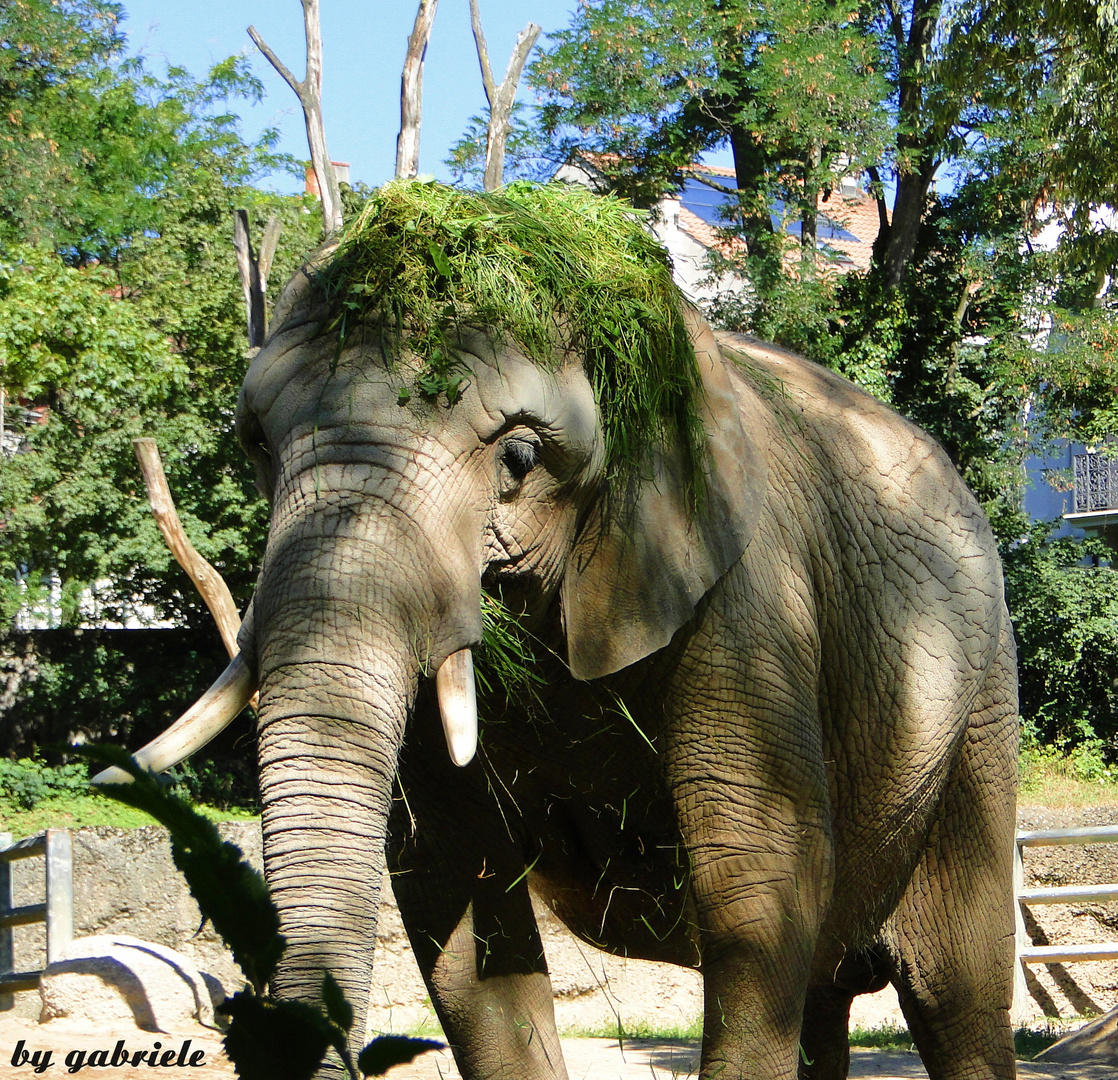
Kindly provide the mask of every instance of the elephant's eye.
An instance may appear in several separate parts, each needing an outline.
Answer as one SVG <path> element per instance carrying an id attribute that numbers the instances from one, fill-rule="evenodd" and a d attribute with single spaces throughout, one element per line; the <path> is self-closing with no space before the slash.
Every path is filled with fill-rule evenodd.
<path id="1" fill-rule="evenodd" d="M 541 445 L 537 436 L 512 436 L 503 442 L 501 448 L 501 463 L 513 481 L 517 483 L 523 480 L 539 460 Z"/>

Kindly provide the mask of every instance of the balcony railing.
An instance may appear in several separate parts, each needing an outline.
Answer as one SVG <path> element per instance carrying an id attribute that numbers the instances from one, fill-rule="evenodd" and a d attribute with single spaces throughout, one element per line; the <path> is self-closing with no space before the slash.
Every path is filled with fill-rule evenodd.
<path id="1" fill-rule="evenodd" d="M 1075 513 L 1087 513 L 1118 509 L 1118 457 L 1105 456 L 1101 454 L 1078 454 L 1073 456 L 1074 476 Z"/>

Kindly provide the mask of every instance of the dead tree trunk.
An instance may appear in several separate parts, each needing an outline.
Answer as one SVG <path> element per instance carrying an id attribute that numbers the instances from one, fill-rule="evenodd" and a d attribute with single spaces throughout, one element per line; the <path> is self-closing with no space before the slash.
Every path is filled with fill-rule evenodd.
<path id="1" fill-rule="evenodd" d="M 408 48 L 403 68 L 401 83 L 401 122 L 397 145 L 396 174 L 397 178 L 410 178 L 418 175 L 420 134 L 422 105 L 422 80 L 424 59 L 437 7 L 438 0 L 420 0 L 413 29 L 408 41 Z"/>
<path id="2" fill-rule="evenodd" d="M 234 226 L 234 244 L 239 272 L 245 299 L 249 346 L 254 349 L 262 346 L 266 335 L 267 327 L 265 306 L 268 275 L 281 228 L 281 223 L 277 215 L 271 215 L 264 231 L 259 256 L 254 256 L 251 243 L 247 210 L 235 211 Z"/>
<path id="3" fill-rule="evenodd" d="M 483 187 L 487 191 L 497 190 L 503 183 L 505 149 L 511 129 L 510 121 L 515 101 L 515 94 L 527 59 L 541 31 L 541 27 L 530 22 L 519 34 L 507 68 L 505 79 L 499 86 L 495 84 L 481 22 L 478 0 L 470 0 L 471 19 L 486 95 L 490 108 Z"/>
<path id="4" fill-rule="evenodd" d="M 328 236 L 338 231 L 342 224 L 342 212 L 338 180 L 327 151 L 321 107 L 322 47 L 318 0 L 303 0 L 306 43 L 306 74 L 302 81 L 297 80 L 260 36 L 253 26 L 247 27 L 250 37 L 280 75 L 294 91 L 303 109 L 311 158 L 321 197 L 325 231 Z"/>

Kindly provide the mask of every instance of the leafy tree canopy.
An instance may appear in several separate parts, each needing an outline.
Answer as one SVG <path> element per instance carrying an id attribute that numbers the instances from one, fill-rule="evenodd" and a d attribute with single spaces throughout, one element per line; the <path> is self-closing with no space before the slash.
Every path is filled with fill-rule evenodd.
<path id="1" fill-rule="evenodd" d="M 246 366 L 243 304 L 231 240 L 233 209 L 248 207 L 259 231 L 268 213 L 279 213 L 284 225 L 272 272 L 280 280 L 318 240 L 316 217 L 301 200 L 266 195 L 249 186 L 253 177 L 279 164 L 268 135 L 254 145 L 243 141 L 226 101 L 261 90 L 238 58 L 224 61 L 199 83 L 178 68 L 156 78 L 135 61 L 121 60 L 120 6 L 98 0 L 23 0 L 0 8 L 0 91 L 14 104 L 0 124 L 0 239 L 0 386 L 5 396 L 6 455 L 0 455 L 0 603 L 8 619 L 36 580 L 56 572 L 63 583 L 63 619 L 77 618 L 79 597 L 93 585 L 104 617 L 122 616 L 150 603 L 159 615 L 208 620 L 192 587 L 167 552 L 153 522 L 131 447 L 133 437 L 152 435 L 160 446 L 187 534 L 246 599 L 265 528 L 265 513 L 231 433 L 236 395 Z"/>

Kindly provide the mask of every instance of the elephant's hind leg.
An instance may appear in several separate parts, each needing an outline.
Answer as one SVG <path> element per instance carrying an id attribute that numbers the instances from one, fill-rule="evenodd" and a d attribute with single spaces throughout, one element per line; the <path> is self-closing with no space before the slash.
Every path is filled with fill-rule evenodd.
<path id="1" fill-rule="evenodd" d="M 1009 683 L 1013 671 L 1012 652 L 1004 652 L 1005 662 L 994 669 L 986 708 L 974 714 L 922 860 L 887 930 L 895 961 L 894 980 L 911 1033 L 932 1080 L 1010 1080 L 1016 1074 L 1010 1015 L 1013 970 L 1012 853 L 1015 823 L 1016 725 L 1015 697 Z"/>

